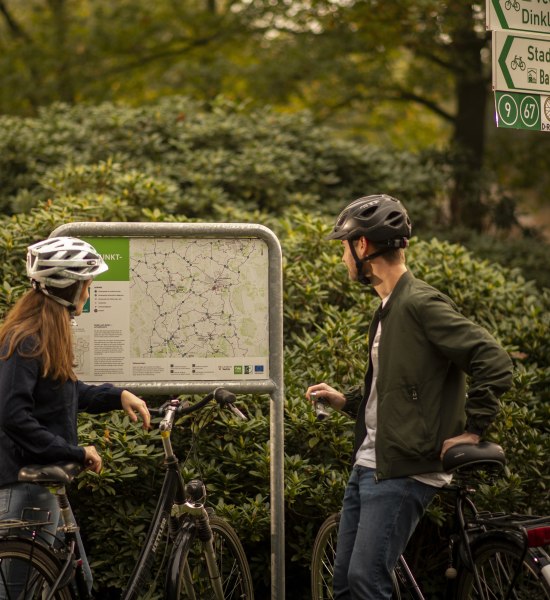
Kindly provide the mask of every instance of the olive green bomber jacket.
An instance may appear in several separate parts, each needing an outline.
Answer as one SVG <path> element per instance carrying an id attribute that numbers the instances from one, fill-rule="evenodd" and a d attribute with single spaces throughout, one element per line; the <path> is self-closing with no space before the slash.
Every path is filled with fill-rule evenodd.
<path id="1" fill-rule="evenodd" d="M 481 434 L 494 419 L 499 409 L 498 397 L 512 385 L 512 363 L 507 353 L 487 331 L 462 315 L 447 296 L 415 277 L 408 270 L 399 280 L 385 306 L 377 311 L 369 328 L 369 354 L 379 320 L 382 324 L 379 352 L 377 427 L 375 446 L 378 479 L 443 471 L 439 456 L 443 442 L 466 431 Z M 370 358 L 363 389 L 356 388 L 346 393 L 345 412 L 356 418 L 354 457 L 366 434 L 364 414 L 372 379 L 372 364 Z M 470 377 L 468 393 L 466 395 L 466 374 Z"/>

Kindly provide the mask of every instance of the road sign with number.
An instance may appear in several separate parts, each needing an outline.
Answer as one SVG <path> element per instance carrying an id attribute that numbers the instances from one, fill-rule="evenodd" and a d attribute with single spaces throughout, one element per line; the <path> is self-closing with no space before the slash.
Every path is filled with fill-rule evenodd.
<path id="1" fill-rule="evenodd" d="M 504 128 L 527 129 L 541 131 L 550 131 L 550 96 L 546 95 L 530 94 L 496 91 L 495 96 L 495 102 L 497 126 Z"/>

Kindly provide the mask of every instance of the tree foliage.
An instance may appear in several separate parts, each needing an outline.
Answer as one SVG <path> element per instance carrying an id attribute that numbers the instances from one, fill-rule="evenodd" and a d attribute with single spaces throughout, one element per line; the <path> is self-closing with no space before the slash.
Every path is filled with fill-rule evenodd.
<path id="1" fill-rule="evenodd" d="M 141 0 L 81 0 L 72 3 L 67 0 L 19 2 L 0 0 L 0 113 L 36 115 L 39 109 L 56 101 L 97 104 L 109 99 L 136 105 L 177 93 L 210 102 L 220 95 L 258 105 L 271 104 L 286 112 L 308 108 L 316 120 L 330 124 L 339 135 L 352 136 L 399 148 L 435 148 L 448 151 L 450 194 L 446 199 L 454 222 L 481 229 L 491 222 L 490 207 L 496 179 L 512 189 L 547 197 L 549 184 L 544 162 L 549 138 L 533 132 L 496 131 L 492 123 L 489 36 L 485 28 L 484 2 L 449 2 L 445 0 L 376 0 L 292 2 L 265 0 L 190 0 L 182 4 L 164 0 L 152 3 Z M 516 205 L 523 199 L 517 191 L 514 197 Z"/>

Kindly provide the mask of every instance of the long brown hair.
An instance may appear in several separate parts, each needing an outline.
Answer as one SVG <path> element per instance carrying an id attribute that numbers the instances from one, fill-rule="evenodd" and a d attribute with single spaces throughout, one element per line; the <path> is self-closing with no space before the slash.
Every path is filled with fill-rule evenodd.
<path id="1" fill-rule="evenodd" d="M 42 375 L 61 382 L 77 380 L 74 370 L 74 355 L 72 339 L 72 329 L 69 311 L 65 307 L 38 291 L 30 290 L 16 303 L 7 315 L 3 324 L 0 329 L 0 359 L 7 359 L 17 350 L 23 356 L 40 358 L 43 369 Z M 28 350 L 22 351 L 20 345 L 26 338 L 32 338 L 34 345 Z"/>

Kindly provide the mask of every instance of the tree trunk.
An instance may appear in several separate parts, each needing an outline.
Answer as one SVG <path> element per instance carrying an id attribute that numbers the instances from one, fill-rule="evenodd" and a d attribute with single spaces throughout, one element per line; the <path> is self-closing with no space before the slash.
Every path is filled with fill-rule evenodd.
<path id="1" fill-rule="evenodd" d="M 470 3 L 459 4 L 453 35 L 454 39 L 454 55 L 457 109 L 453 137 L 453 149 L 455 153 L 454 182 L 451 198 L 451 213 L 453 224 L 462 225 L 479 230 L 483 228 L 485 214 L 482 203 L 482 175 L 486 121 L 485 116 L 489 88 L 481 53 L 488 42 L 488 37 L 476 33 L 473 13 Z"/>
<path id="2" fill-rule="evenodd" d="M 485 214 L 481 200 L 482 184 L 482 175 L 485 133 L 485 114 L 488 94 L 487 85 L 484 79 L 480 78 L 475 80 L 469 79 L 457 81 L 457 99 L 458 103 L 453 140 L 453 148 L 455 152 L 454 181 L 451 197 L 451 213 L 454 224 L 461 224 L 478 230 L 482 229 Z"/>

